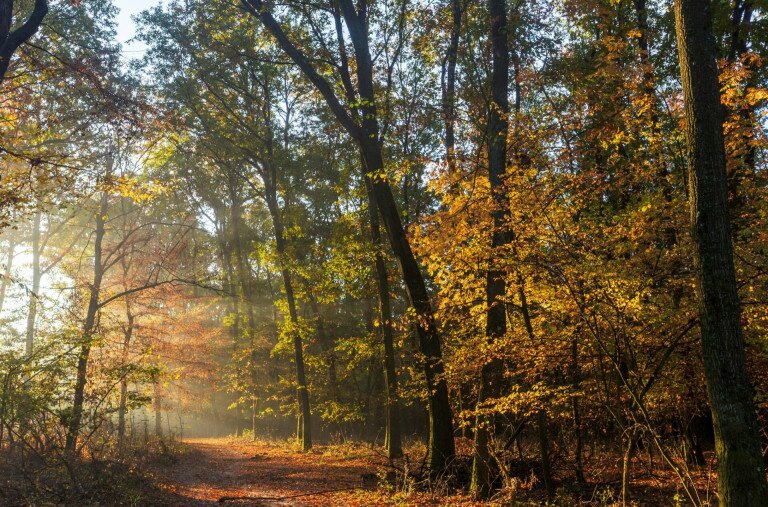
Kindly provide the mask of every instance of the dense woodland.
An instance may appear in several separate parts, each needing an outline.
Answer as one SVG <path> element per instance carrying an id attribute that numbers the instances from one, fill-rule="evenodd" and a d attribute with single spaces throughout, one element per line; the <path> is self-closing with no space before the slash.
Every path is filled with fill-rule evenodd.
<path id="1" fill-rule="evenodd" d="M 222 449 L 254 441 L 292 452 L 294 462 L 365 451 L 372 466 L 353 497 L 324 497 L 325 505 L 528 505 L 768 505 L 765 467 L 768 443 L 768 66 L 768 4 L 763 0 L 318 0 L 165 0 L 135 18 L 144 52 L 127 54 L 116 41 L 115 8 L 108 0 L 0 0 L 0 505 L 215 505 L 168 497 L 149 471 L 182 468 L 195 438 L 215 438 Z"/>

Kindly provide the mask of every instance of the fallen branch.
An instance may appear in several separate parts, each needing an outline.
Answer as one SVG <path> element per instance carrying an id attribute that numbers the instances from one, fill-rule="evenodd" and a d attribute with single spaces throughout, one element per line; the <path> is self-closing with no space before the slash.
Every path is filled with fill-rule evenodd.
<path id="1" fill-rule="evenodd" d="M 362 487 L 348 487 L 346 488 L 332 489 L 286 496 L 280 497 L 269 497 L 261 496 L 263 497 L 251 496 L 224 496 L 219 498 L 217 503 L 223 503 L 229 501 L 239 501 L 243 500 L 252 501 L 281 501 L 303 497 L 339 492 L 366 489 Z"/>

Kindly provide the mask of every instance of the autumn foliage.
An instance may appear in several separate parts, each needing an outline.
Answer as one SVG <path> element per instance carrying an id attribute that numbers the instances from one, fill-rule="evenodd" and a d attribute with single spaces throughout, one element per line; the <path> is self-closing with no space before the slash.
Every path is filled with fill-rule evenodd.
<path id="1" fill-rule="evenodd" d="M 0 1 L 0 472 L 0 504 L 168 503 L 301 499 L 308 505 L 558 504 L 747 505 L 766 491 L 762 463 L 768 417 L 768 180 L 766 176 L 767 32 L 764 4 L 757 2 L 566 0 L 408 3 L 402 0 L 303 2 L 169 0 L 144 10 L 133 21 L 142 50 L 127 54 L 114 38 L 116 9 L 111 1 Z M 757 460 L 750 493 L 740 494 L 731 450 L 744 447 Z M 743 394 L 735 409 L 718 397 L 724 386 Z M 744 443 L 729 436 L 728 424 L 743 419 Z M 716 366 L 728 363 L 739 370 L 723 379 Z M 715 251 L 723 264 L 703 270 Z"/>

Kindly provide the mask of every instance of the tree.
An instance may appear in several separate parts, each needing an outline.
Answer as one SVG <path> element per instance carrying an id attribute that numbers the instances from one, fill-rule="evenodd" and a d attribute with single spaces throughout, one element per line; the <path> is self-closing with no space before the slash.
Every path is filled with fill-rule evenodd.
<path id="1" fill-rule="evenodd" d="M 181 253 L 185 251 L 190 228 L 187 224 L 153 220 L 145 215 L 145 220 L 135 220 L 116 231 L 111 226 L 110 213 L 113 209 L 115 196 L 130 196 L 139 200 L 147 200 L 156 196 L 156 190 L 144 188 L 125 176 L 117 176 L 118 163 L 125 161 L 123 153 L 114 148 L 118 144 L 115 140 L 113 144 L 109 145 L 103 159 L 105 166 L 93 189 L 98 199 L 87 197 L 88 205 L 96 205 L 93 215 L 87 217 L 92 220 L 93 233 L 85 245 L 90 247 L 92 242 L 93 264 L 84 274 L 91 279 L 83 283 L 87 302 L 79 331 L 76 371 L 71 412 L 68 417 L 65 449 L 68 455 L 75 456 L 80 449 L 77 445 L 86 407 L 86 390 L 89 378 L 89 368 L 91 353 L 102 337 L 99 326 L 101 313 L 113 303 L 159 287 L 195 283 L 195 273 L 188 279 L 176 269 Z M 110 277 L 126 256 L 135 255 L 137 245 L 156 245 L 154 250 L 145 252 L 149 260 L 138 273 L 131 277 L 132 284 L 126 287 L 124 279 L 119 281 L 117 291 L 113 288 Z M 170 238 L 160 238 L 158 228 L 174 230 Z M 140 208 L 135 207 L 131 211 L 136 214 Z M 127 335 L 123 341 L 127 338 L 129 347 L 131 335 Z"/>
<path id="2" fill-rule="evenodd" d="M 382 175 L 386 175 L 380 135 L 378 104 L 374 83 L 374 71 L 368 32 L 368 10 L 365 4 L 355 7 L 351 0 L 342 0 L 337 8 L 333 8 L 341 61 L 338 67 L 342 86 L 349 101 L 348 106 L 343 105 L 333 88 L 299 47 L 293 42 L 280 23 L 261 0 L 243 0 L 244 7 L 261 22 L 276 40 L 278 45 L 292 60 L 322 96 L 341 125 L 358 144 L 365 160 L 366 178 L 370 180 L 377 207 L 385 225 L 393 252 L 398 260 L 411 303 L 418 317 L 417 327 L 428 393 L 429 416 L 430 420 L 428 467 L 436 473 L 444 469 L 455 453 L 452 416 L 444 373 L 440 340 L 425 281 L 405 231 L 390 185 Z M 342 30 L 341 17 L 346 25 L 353 48 L 356 66 L 357 89 L 352 85 L 349 59 L 346 55 L 345 36 Z"/>
<path id="3" fill-rule="evenodd" d="M 19 26 L 13 28 L 15 0 L 0 0 L 0 84 L 4 79 L 9 67 L 12 56 L 21 45 L 32 37 L 38 30 L 48 12 L 48 0 L 35 0 L 34 7 L 28 18 Z"/>
<path id="4" fill-rule="evenodd" d="M 369 183 L 366 179 L 366 191 L 368 198 L 368 207 L 371 238 L 375 252 L 375 260 L 376 276 L 379 304 L 379 314 L 380 326 L 384 343 L 384 364 L 387 411 L 386 412 L 386 426 L 385 445 L 388 457 L 392 459 L 402 457 L 401 429 L 399 391 L 396 369 L 393 330 L 393 319 L 388 271 L 383 253 L 381 252 L 382 242 L 379 217 L 376 211 L 375 201 Z"/>
<path id="5" fill-rule="evenodd" d="M 491 88 L 491 100 L 488 116 L 488 176 L 492 198 L 493 228 L 491 238 L 491 256 L 511 241 L 508 204 L 504 183 L 507 170 L 507 136 L 509 109 L 509 55 L 507 25 L 507 9 L 505 0 L 489 0 L 488 6 L 492 57 Z M 486 319 L 486 337 L 491 345 L 506 334 L 507 325 L 504 301 L 506 294 L 506 279 L 504 271 L 498 268 L 492 256 L 487 272 L 486 293 L 487 314 Z M 475 441 L 471 489 L 475 495 L 481 498 L 488 498 L 494 479 L 492 471 L 492 457 L 489 451 L 489 442 L 494 418 L 479 415 L 475 429 Z M 482 410 L 487 402 L 501 396 L 503 377 L 503 364 L 500 358 L 492 356 L 482 367 L 477 409 Z"/>
<path id="6" fill-rule="evenodd" d="M 85 399 L 85 393 L 88 371 L 88 363 L 91 350 L 94 340 L 94 331 L 96 324 L 97 314 L 100 308 L 101 288 L 105 272 L 105 264 L 103 246 L 106 232 L 105 223 L 108 217 L 109 195 L 108 190 L 105 188 L 100 191 L 99 204 L 95 214 L 95 228 L 93 242 L 93 278 L 88 291 L 89 295 L 85 318 L 82 327 L 82 340 L 77 358 L 76 379 L 73 398 L 72 412 L 68 423 L 65 449 L 70 455 L 76 452 L 77 439 L 81 424 Z M 105 173 L 105 179 L 111 178 L 114 168 L 115 153 L 107 152 L 105 159 L 106 166 Z"/>
<path id="7" fill-rule="evenodd" d="M 725 152 L 723 134 L 723 109 L 721 105 L 710 0 L 676 0 L 674 6 L 681 77 L 685 106 L 690 213 L 695 249 L 694 263 L 696 268 L 697 290 L 707 388 L 714 423 L 718 461 L 718 495 L 723 506 L 748 506 L 768 503 L 768 493 L 752 390 L 750 385 L 745 362 L 744 342 L 729 220 Z"/>

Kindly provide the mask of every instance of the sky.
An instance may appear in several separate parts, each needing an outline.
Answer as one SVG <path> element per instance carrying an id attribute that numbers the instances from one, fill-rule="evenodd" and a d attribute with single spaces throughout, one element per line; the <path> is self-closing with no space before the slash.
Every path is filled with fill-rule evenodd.
<path id="1" fill-rule="evenodd" d="M 117 39 L 123 45 L 123 49 L 128 58 L 141 56 L 141 53 L 145 48 L 143 44 L 136 42 L 131 43 L 127 42 L 135 35 L 136 27 L 130 16 L 137 14 L 146 9 L 162 3 L 162 0 L 113 0 L 114 5 L 119 8 L 120 12 L 117 18 L 118 27 L 117 32 Z"/>

